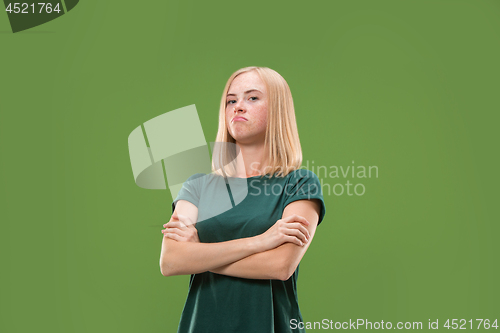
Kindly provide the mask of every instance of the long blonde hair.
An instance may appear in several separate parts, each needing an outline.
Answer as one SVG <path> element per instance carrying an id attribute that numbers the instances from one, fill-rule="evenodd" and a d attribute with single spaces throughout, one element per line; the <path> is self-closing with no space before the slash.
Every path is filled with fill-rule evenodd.
<path id="1" fill-rule="evenodd" d="M 269 68 L 252 66 L 239 69 L 230 76 L 223 91 L 219 113 L 219 123 L 215 146 L 213 147 L 212 166 L 212 171 L 223 176 L 234 175 L 236 170 L 235 163 L 237 152 L 235 140 L 228 131 L 226 120 L 226 100 L 229 87 L 236 76 L 245 72 L 255 71 L 266 86 L 268 94 L 268 111 L 265 142 L 267 150 L 267 165 L 265 174 L 272 174 L 282 178 L 292 171 L 300 168 L 302 161 L 302 154 L 296 121 L 293 101 L 290 89 L 284 78 L 279 73 Z"/>

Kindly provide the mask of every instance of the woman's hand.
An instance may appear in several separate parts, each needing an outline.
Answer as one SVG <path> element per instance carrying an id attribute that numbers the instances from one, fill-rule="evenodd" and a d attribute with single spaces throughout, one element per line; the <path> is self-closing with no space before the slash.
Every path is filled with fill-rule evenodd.
<path id="1" fill-rule="evenodd" d="M 289 242 L 301 246 L 308 242 L 310 237 L 309 232 L 304 226 L 308 226 L 309 222 L 304 217 L 297 215 L 293 215 L 279 220 L 270 228 L 264 233 L 256 237 L 260 240 L 264 251 L 276 248 L 284 243 Z"/>
<path id="2" fill-rule="evenodd" d="M 198 237 L 197 230 L 194 226 L 192 221 L 187 217 L 183 215 L 174 212 L 169 222 L 163 225 L 166 228 L 162 232 L 164 236 L 178 241 L 191 242 L 200 242 Z"/>

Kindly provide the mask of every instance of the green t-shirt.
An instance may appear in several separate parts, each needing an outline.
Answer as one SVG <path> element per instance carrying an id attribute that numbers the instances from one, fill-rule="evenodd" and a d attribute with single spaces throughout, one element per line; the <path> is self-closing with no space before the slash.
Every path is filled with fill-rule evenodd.
<path id="1" fill-rule="evenodd" d="M 236 239 L 256 236 L 265 232 L 281 218 L 285 207 L 293 201 L 305 199 L 319 199 L 321 203 L 321 211 L 318 224 L 322 221 L 325 214 L 325 207 L 318 177 L 313 172 L 303 169 L 298 169 L 284 177 L 258 176 L 247 178 L 226 178 L 213 174 L 195 174 L 186 181 L 172 204 L 172 212 L 178 200 L 187 200 L 198 207 L 198 219 L 196 225 L 200 242 L 206 243 L 221 242 Z M 191 275 L 187 299 L 181 316 L 178 333 L 222 333 L 226 332 L 251 333 L 263 333 L 306 332 L 302 329 L 291 329 L 290 322 L 294 318 L 298 323 L 303 321 L 298 305 L 297 290 L 298 266 L 293 275 L 287 281 L 238 278 L 209 272 Z"/>

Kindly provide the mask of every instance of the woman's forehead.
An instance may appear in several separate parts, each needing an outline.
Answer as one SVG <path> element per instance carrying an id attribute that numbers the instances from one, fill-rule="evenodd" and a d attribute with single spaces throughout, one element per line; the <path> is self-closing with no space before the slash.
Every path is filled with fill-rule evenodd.
<path id="1" fill-rule="evenodd" d="M 228 96 L 243 92 L 245 93 L 259 91 L 257 92 L 265 93 L 266 89 L 264 84 L 260 78 L 256 73 L 249 72 L 238 75 L 236 78 L 234 78 L 229 88 L 228 92 Z M 245 75 L 247 74 L 255 74 L 253 75 Z"/>

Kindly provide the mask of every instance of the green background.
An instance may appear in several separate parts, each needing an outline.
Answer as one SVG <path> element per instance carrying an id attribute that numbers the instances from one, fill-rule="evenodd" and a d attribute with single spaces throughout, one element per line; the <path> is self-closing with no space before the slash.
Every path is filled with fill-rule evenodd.
<path id="1" fill-rule="evenodd" d="M 363 183 L 367 189 L 363 196 L 325 194 L 326 216 L 300 266 L 299 303 L 305 321 L 367 319 L 373 322 L 421 321 L 426 329 L 429 318 L 442 326 L 446 319 L 500 318 L 498 177 L 498 101 L 500 65 L 500 1 L 254 1 L 250 2 L 166 1 L 104 1 L 86 0 L 62 17 L 30 30 L 12 34 L 6 13 L 0 14 L 0 162 L 1 196 L 1 268 L 0 331 L 9 332 L 175 332 L 188 290 L 189 276 L 163 277 L 160 272 L 161 225 L 169 220 L 172 199 L 167 191 L 141 189 L 134 183 L 126 141 L 131 130 L 153 117 L 190 104 L 196 104 L 207 142 L 215 139 L 220 98 L 227 79 L 238 68 L 255 65 L 269 67 L 279 72 L 291 86 L 305 162 L 327 166 L 378 165 L 379 177 L 368 179 L 324 179 L 323 183 Z"/>

